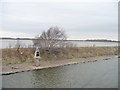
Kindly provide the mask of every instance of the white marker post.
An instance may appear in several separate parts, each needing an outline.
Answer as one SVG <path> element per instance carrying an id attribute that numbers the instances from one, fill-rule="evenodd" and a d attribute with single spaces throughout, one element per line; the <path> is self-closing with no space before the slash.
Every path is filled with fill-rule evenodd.
<path id="1" fill-rule="evenodd" d="M 41 65 L 40 64 L 40 58 L 41 60 L 39 48 L 37 47 L 35 52 L 34 57 L 36 65 L 37 66 Z"/>

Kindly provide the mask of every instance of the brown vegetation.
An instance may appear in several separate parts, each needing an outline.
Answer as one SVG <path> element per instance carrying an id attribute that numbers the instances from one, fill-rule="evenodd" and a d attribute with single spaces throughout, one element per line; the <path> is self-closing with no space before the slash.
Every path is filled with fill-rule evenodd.
<path id="1" fill-rule="evenodd" d="M 48 60 L 46 61 L 53 60 L 59 60 L 66 59 L 81 58 L 93 57 L 98 56 L 105 56 L 114 55 L 118 55 L 118 48 L 117 46 L 115 47 L 82 47 L 76 48 L 78 47 L 70 48 L 53 48 L 49 49 L 45 48 L 44 49 L 40 49 L 40 52 L 42 60 Z M 2 49 L 2 58 L 3 64 L 7 65 L 10 64 L 20 64 L 26 62 L 33 63 L 34 59 L 34 57 L 33 59 L 34 55 L 35 49 L 31 48 L 20 48 L 20 52 L 18 52 L 16 48 L 11 48 L 9 49 Z"/>

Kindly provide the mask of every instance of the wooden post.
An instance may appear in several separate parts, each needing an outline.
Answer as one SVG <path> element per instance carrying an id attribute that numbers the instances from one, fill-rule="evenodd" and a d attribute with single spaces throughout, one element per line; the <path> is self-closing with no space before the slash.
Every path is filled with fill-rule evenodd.
<path id="1" fill-rule="evenodd" d="M 34 56 L 34 58 L 36 66 L 39 66 L 40 64 L 40 58 L 41 60 L 39 48 L 37 46 Z"/>

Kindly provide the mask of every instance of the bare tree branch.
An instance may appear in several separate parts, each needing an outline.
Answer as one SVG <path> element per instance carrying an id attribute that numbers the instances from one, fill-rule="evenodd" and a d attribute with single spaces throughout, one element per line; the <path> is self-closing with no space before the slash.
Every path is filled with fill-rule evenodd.
<path id="1" fill-rule="evenodd" d="M 34 45 L 35 46 L 42 47 L 40 48 L 47 47 L 51 48 L 56 47 L 61 47 L 62 45 L 60 44 L 64 44 L 64 40 L 68 39 L 67 38 L 67 37 L 64 31 L 62 31 L 64 30 L 57 27 L 51 27 L 45 32 L 44 30 L 40 36 L 36 37 L 38 39 L 33 41 Z"/>

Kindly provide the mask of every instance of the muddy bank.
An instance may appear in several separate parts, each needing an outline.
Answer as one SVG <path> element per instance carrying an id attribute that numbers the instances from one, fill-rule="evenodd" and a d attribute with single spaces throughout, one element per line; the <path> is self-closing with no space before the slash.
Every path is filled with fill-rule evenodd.
<path id="1" fill-rule="evenodd" d="M 59 67 L 62 66 L 74 64 L 85 63 L 93 63 L 100 60 L 110 60 L 108 59 L 115 57 L 119 57 L 117 56 L 114 55 L 110 56 L 100 56 L 94 57 L 84 58 L 72 59 L 68 59 L 56 61 L 55 60 L 49 61 L 42 61 L 40 62 L 40 66 L 37 67 L 33 64 L 29 63 L 17 64 L 3 65 L 2 68 L 2 75 L 7 75 L 16 73 L 29 71 L 33 70 L 37 70 L 49 68 Z"/>

